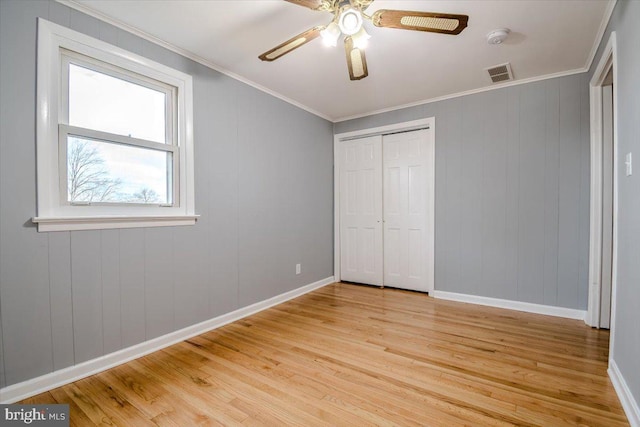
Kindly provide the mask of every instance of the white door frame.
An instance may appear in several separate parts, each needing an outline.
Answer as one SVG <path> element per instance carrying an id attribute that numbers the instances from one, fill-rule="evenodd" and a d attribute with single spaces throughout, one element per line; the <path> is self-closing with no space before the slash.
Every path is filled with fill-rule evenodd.
<path id="1" fill-rule="evenodd" d="M 434 154 L 433 158 L 435 159 L 435 117 L 428 118 L 377 127 L 342 133 L 334 135 L 334 278 L 338 283 L 341 279 L 340 224 L 340 156 L 340 143 L 347 140 L 369 136 L 378 135 L 382 135 L 397 132 L 429 128 L 434 142 L 433 146 Z M 432 197 L 435 199 L 435 190 Z M 432 253 L 436 254 L 433 249 Z M 431 206 L 435 206 L 434 202 Z"/>
<path id="2" fill-rule="evenodd" d="M 602 186 L 603 172 L 602 167 L 603 153 L 602 149 L 603 139 L 603 127 L 602 86 L 609 71 L 613 68 L 613 130 L 614 134 L 613 143 L 613 222 L 612 245 L 612 296 L 611 300 L 610 347 L 609 357 L 612 357 L 616 311 L 617 254 L 618 206 L 618 158 L 617 149 L 618 145 L 617 116 L 618 93 L 617 74 L 617 54 L 616 33 L 612 32 L 590 82 L 591 165 L 590 204 L 590 238 L 589 261 L 589 288 L 588 307 L 585 322 L 592 327 L 599 327 L 600 323 L 601 282 L 602 240 Z"/>

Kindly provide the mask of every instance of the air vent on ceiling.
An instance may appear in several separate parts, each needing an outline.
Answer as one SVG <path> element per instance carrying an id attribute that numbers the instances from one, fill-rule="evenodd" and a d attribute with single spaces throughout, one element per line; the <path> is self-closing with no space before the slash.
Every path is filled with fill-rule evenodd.
<path id="1" fill-rule="evenodd" d="M 492 82 L 495 83 L 500 83 L 513 80 L 513 74 L 511 68 L 510 63 L 506 63 L 491 67 L 486 69 Z"/>

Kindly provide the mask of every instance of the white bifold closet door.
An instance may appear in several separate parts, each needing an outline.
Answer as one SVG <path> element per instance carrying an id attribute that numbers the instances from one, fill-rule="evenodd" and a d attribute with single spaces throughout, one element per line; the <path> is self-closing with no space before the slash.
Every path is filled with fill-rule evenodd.
<path id="1" fill-rule="evenodd" d="M 342 146 L 340 194 L 341 254 L 341 276 L 343 280 L 375 285 L 382 285 L 421 291 L 433 291 L 434 263 L 434 196 L 434 157 L 433 142 L 428 129 L 366 138 L 344 142 Z"/>

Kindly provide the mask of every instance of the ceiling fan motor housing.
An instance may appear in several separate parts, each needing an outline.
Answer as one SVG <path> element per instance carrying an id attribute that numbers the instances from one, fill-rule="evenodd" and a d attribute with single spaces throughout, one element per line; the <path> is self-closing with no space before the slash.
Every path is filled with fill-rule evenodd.
<path id="1" fill-rule="evenodd" d="M 338 19 L 338 24 L 342 33 L 346 35 L 353 35 L 359 31 L 363 24 L 363 19 L 362 15 L 360 11 L 350 6 L 346 6 L 340 9 L 340 13 Z"/>

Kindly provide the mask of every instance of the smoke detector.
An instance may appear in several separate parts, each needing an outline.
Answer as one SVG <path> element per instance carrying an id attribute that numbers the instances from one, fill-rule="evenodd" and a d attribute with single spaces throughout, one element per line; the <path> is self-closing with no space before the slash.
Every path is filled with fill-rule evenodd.
<path id="1" fill-rule="evenodd" d="M 508 36 L 510 32 L 510 30 L 506 28 L 502 28 L 504 29 L 498 29 L 494 30 L 487 34 L 486 39 L 487 37 L 487 43 L 491 45 L 495 45 L 503 43 L 503 42 Z"/>

